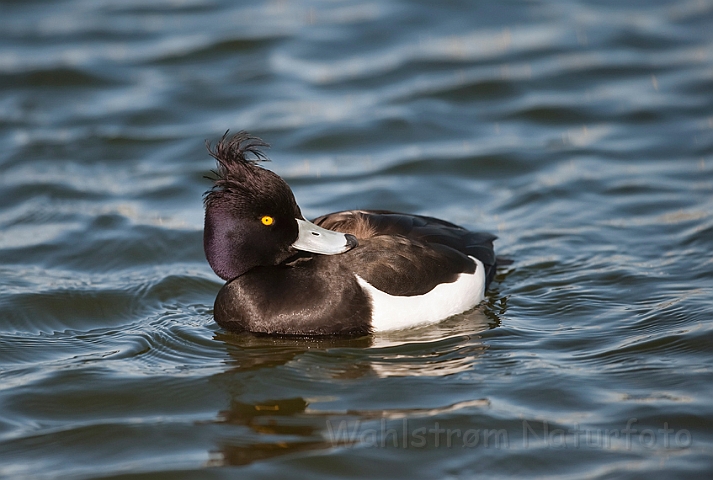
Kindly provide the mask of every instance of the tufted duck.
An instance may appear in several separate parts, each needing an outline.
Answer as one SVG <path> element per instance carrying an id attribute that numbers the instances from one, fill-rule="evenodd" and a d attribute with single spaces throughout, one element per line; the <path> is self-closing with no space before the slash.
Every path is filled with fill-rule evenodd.
<path id="1" fill-rule="evenodd" d="M 287 183 L 276 174 L 259 166 L 257 162 L 266 158 L 259 148 L 269 146 L 259 138 L 241 132 L 231 137 L 225 135 L 215 147 L 208 146 L 209 152 L 217 161 L 213 188 L 205 194 L 204 248 L 209 264 L 218 276 L 227 281 L 218 294 L 214 308 L 216 323 L 228 330 L 283 335 L 362 335 L 377 331 L 402 328 L 441 320 L 472 308 L 483 300 L 485 290 L 495 274 L 496 260 L 493 248 L 494 235 L 482 232 L 472 232 L 451 223 L 431 217 L 397 213 L 384 210 L 353 210 L 327 214 L 309 222 L 303 216 Z"/>

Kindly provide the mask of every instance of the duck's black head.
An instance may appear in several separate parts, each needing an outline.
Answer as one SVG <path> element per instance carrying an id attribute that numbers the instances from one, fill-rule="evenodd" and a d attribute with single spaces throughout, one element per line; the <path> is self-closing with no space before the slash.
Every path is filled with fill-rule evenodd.
<path id="1" fill-rule="evenodd" d="M 205 208 L 204 249 L 209 263 L 218 276 L 226 280 L 235 278 L 257 266 L 277 265 L 295 253 L 296 249 L 329 254 L 341 253 L 356 245 L 353 237 L 321 229 L 305 221 L 290 188 L 285 181 L 276 174 L 259 166 L 256 162 L 267 159 L 259 148 L 269 146 L 260 139 L 241 131 L 232 137 L 224 136 L 215 147 L 208 146 L 209 152 L 217 161 L 213 188 L 205 194 Z"/>

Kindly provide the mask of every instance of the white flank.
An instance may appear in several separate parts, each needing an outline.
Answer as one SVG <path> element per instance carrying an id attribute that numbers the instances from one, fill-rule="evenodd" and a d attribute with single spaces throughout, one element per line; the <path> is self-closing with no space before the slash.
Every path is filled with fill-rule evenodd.
<path id="1" fill-rule="evenodd" d="M 372 326 L 374 331 L 401 329 L 428 323 L 434 323 L 472 308 L 484 299 L 485 271 L 482 262 L 470 256 L 478 266 L 473 274 L 460 274 L 455 282 L 438 285 L 425 294 L 414 296 L 393 296 L 379 290 L 357 275 L 357 280 L 364 290 L 370 295 L 372 302 Z"/>

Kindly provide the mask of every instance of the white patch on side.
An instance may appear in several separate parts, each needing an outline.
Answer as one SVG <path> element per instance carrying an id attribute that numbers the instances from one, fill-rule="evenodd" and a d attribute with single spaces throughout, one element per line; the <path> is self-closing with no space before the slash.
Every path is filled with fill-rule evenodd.
<path id="1" fill-rule="evenodd" d="M 357 280 L 363 289 L 370 295 L 372 302 L 372 326 L 374 331 L 381 331 L 407 328 L 417 325 L 437 322 L 472 308 L 484 299 L 485 281 L 485 270 L 482 262 L 470 256 L 477 266 L 475 272 L 471 274 L 461 273 L 455 282 L 440 284 L 425 294 L 414 296 L 393 296 L 379 290 L 357 275 Z"/>

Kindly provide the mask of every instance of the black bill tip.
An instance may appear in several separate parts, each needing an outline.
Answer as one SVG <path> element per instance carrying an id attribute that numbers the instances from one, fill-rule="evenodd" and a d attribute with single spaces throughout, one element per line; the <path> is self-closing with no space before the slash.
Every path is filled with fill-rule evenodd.
<path id="1" fill-rule="evenodd" d="M 350 250 L 358 246 L 358 242 L 357 238 L 353 235 L 349 234 L 345 234 L 345 235 L 347 242 L 348 249 L 346 251 Z"/>

